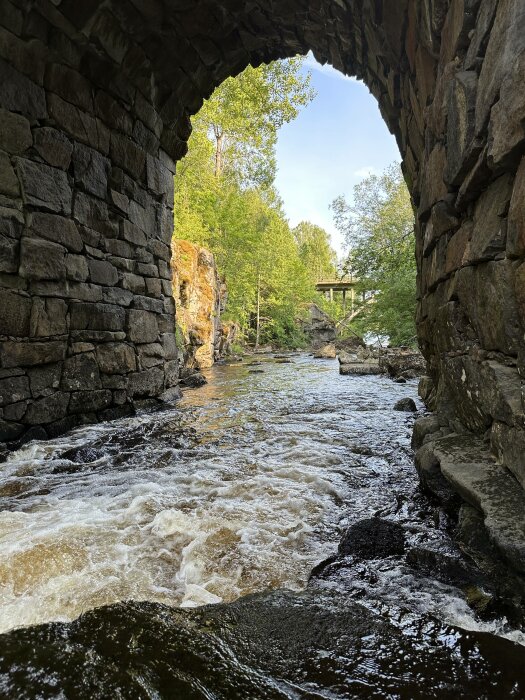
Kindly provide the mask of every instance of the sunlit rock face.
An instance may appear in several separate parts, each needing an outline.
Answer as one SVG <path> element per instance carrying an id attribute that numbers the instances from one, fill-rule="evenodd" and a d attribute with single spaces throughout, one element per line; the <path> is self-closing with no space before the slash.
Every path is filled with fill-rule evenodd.
<path id="1" fill-rule="evenodd" d="M 175 239 L 172 244 L 173 262 L 173 288 L 177 311 L 177 326 L 180 331 L 179 344 L 183 343 L 183 366 L 201 369 L 211 367 L 219 356 L 221 333 L 221 306 L 225 293 L 213 256 L 210 251 L 187 241 Z"/>
<path id="2" fill-rule="evenodd" d="M 287 0 L 240 2 L 233 0 L 53 1 L 3 0 L 0 16 L 0 226 L 0 441 L 14 441 L 30 430 L 55 434 L 78 422 L 110 417 L 128 409 L 137 398 L 158 395 L 176 380 L 176 354 L 170 268 L 174 164 L 185 154 L 191 117 L 218 83 L 249 65 L 313 50 L 317 58 L 364 80 L 377 99 L 385 121 L 397 138 L 416 213 L 420 344 L 429 363 L 428 396 L 446 424 L 490 435 L 493 449 L 524 483 L 522 458 L 525 441 L 520 372 L 524 372 L 525 144 L 525 6 L 521 0 Z"/>

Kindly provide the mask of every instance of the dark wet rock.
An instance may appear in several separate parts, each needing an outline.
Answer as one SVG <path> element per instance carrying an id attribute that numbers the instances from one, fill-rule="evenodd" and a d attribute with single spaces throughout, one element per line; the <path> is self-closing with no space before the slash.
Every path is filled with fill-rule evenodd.
<path id="1" fill-rule="evenodd" d="M 415 464 L 423 491 L 442 504 L 447 512 L 452 514 L 456 514 L 461 504 L 461 499 L 458 494 L 443 475 L 440 468 L 439 461 L 435 455 L 432 443 L 427 443 L 418 450 L 415 455 Z"/>
<path id="2" fill-rule="evenodd" d="M 439 420 L 436 415 L 426 415 L 416 420 L 414 424 L 411 445 L 414 450 L 418 450 L 424 443 L 426 436 L 431 436 L 439 431 L 441 427 Z"/>
<path id="3" fill-rule="evenodd" d="M 281 358 L 275 360 L 275 364 L 293 364 L 293 361 L 287 358 Z"/>
<path id="4" fill-rule="evenodd" d="M 406 561 L 421 573 L 447 583 L 462 587 L 487 585 L 487 580 L 479 569 L 469 562 L 458 548 L 449 543 L 438 541 L 411 547 L 407 553 Z"/>
<path id="5" fill-rule="evenodd" d="M 407 379 L 406 378 L 401 376 L 394 379 L 395 384 L 396 383 L 403 384 L 407 383 Z"/>
<path id="6" fill-rule="evenodd" d="M 413 412 L 417 411 L 417 406 L 412 398 L 403 398 L 396 402 L 394 406 L 394 410 L 398 411 L 407 412 Z"/>
<path id="7" fill-rule="evenodd" d="M 88 463 L 94 462 L 103 457 L 105 453 L 102 449 L 91 445 L 87 445 L 77 448 L 73 448 L 62 453 L 61 458 L 77 464 Z"/>
<path id="8" fill-rule="evenodd" d="M 264 370 L 260 369 L 252 369 L 247 371 L 249 372 L 247 373 L 252 374 L 263 374 L 264 372 Z"/>
<path id="9" fill-rule="evenodd" d="M 176 403 L 182 396 L 182 392 L 178 386 L 174 386 L 176 387 L 172 387 L 159 396 L 159 400 L 165 403 L 170 404 Z"/>
<path id="10" fill-rule="evenodd" d="M 366 344 L 364 340 L 360 336 L 354 335 L 356 336 L 350 336 L 346 338 L 337 338 L 334 342 L 337 351 L 344 351 L 349 352 L 357 350 L 359 348 L 365 348 Z"/>
<path id="11" fill-rule="evenodd" d="M 200 373 L 193 370 L 190 372 L 185 372 L 181 375 L 180 384 L 185 387 L 190 388 L 197 388 L 207 384 L 206 378 Z"/>
<path id="12" fill-rule="evenodd" d="M 405 533 L 403 527 L 394 522 L 378 518 L 373 518 L 357 522 L 348 529 L 343 536 L 339 545 L 339 554 L 344 556 L 353 555 L 365 559 L 377 558 L 387 556 L 404 554 L 405 548 Z"/>
<path id="13" fill-rule="evenodd" d="M 6 696 L 21 699 L 65 697 L 86 700 L 118 697 L 127 700 L 145 697 L 232 700 L 287 700 L 317 697 L 316 688 L 330 688 L 330 697 L 341 699 L 350 697 L 455 697 L 459 687 L 464 698 L 495 697 L 523 697 L 525 681 L 515 673 L 523 661 L 523 649 L 506 640 L 482 633 L 466 632 L 446 626 L 429 617 L 417 620 L 417 628 L 424 631 L 422 638 L 415 637 L 408 622 L 406 630 L 344 596 L 318 590 L 295 593 L 280 591 L 248 596 L 233 603 L 186 611 L 152 603 L 124 603 L 91 611 L 70 624 L 54 623 L 17 630 L 1 637 L 0 654 L 0 687 Z"/>
<path id="14" fill-rule="evenodd" d="M 406 379 L 418 377 L 426 373 L 426 362 L 424 357 L 419 351 L 408 348 L 401 347 L 399 348 L 387 348 L 382 350 L 379 361 L 382 370 L 387 373 L 393 378 L 402 377 Z"/>

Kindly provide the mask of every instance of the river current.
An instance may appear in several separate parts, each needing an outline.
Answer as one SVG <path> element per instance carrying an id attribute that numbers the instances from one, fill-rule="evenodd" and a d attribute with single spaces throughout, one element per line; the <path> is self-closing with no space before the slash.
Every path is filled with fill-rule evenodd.
<path id="1" fill-rule="evenodd" d="M 151 601 L 184 608 L 224 602 L 267 589 L 304 590 L 313 567 L 335 552 L 344 529 L 360 520 L 378 515 L 402 524 L 414 544 L 448 541 L 440 514 L 419 491 L 410 443 L 414 415 L 392 410 L 396 401 L 407 396 L 417 400 L 417 381 L 399 385 L 384 377 L 339 376 L 337 361 L 316 360 L 301 353 L 286 357 L 262 356 L 210 369 L 206 387 L 186 391 L 178 405 L 110 423 L 82 428 L 57 439 L 29 444 L 8 457 L 0 466 L 0 632 L 46 622 L 73 620 L 86 611 L 120 601 Z M 370 610 L 394 618 L 408 609 L 414 616 L 432 614 L 444 623 L 501 636 L 523 644 L 525 637 L 502 618 L 482 622 L 467 604 L 464 591 L 411 572 L 404 562 L 388 558 L 355 571 L 345 593 Z M 345 585 L 326 581 L 326 587 Z"/>

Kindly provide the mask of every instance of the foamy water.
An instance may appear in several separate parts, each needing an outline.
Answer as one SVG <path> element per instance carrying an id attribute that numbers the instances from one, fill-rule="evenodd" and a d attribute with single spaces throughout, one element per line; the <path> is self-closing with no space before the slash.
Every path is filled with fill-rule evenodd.
<path id="1" fill-rule="evenodd" d="M 216 367 L 210 374 L 210 383 L 202 389 L 188 392 L 176 408 L 75 431 L 69 436 L 24 447 L 0 466 L 0 493 L 5 507 L 0 513 L 0 631 L 52 620 L 72 620 L 88 609 L 123 600 L 147 600 L 187 607 L 232 600 L 247 593 L 282 587 L 298 590 L 305 586 L 313 566 L 334 552 L 343 528 L 353 521 L 380 513 L 395 514 L 400 496 L 410 500 L 418 487 L 409 447 L 412 417 L 392 410 L 394 402 L 405 396 L 416 397 L 416 384 L 398 385 L 383 377 L 339 377 L 336 364 L 295 355 L 291 364 L 263 363 L 264 374 L 251 374 L 247 366 Z M 483 629 L 457 590 L 432 581 L 424 582 L 386 565 L 369 596 L 369 605 L 402 606 L 438 614 L 443 620 L 472 629 Z M 508 630 L 504 621 L 497 621 L 490 630 L 523 642 L 522 633 Z M 413 519 L 413 528 L 425 531 L 433 524 Z"/>

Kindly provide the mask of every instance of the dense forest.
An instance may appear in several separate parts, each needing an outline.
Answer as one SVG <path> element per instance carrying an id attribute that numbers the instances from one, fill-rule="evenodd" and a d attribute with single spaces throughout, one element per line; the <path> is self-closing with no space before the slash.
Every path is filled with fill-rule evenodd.
<path id="1" fill-rule="evenodd" d="M 227 79 L 205 103 L 193 122 L 188 154 L 179 166 L 176 178 L 175 213 L 175 236 L 209 248 L 214 254 L 220 271 L 228 285 L 228 306 L 226 316 L 239 324 L 242 340 L 256 345 L 269 343 L 283 347 L 297 347 L 305 343 L 296 320 L 307 314 L 309 303 L 315 301 L 337 320 L 343 315 L 340 302 L 329 303 L 315 292 L 315 283 L 321 278 L 339 276 L 350 272 L 360 278 L 360 291 L 373 291 L 377 302 L 363 304 L 361 313 L 350 323 L 349 330 L 391 337 L 394 342 L 410 342 L 414 335 L 413 324 L 415 281 L 413 258 L 413 217 L 407 192 L 398 168 L 392 167 L 382 178 L 368 178 L 359 186 L 353 198 L 360 204 L 349 206 L 343 196 L 333 203 L 336 224 L 344 234 L 349 253 L 348 260 L 342 264 L 331 246 L 330 237 L 324 229 L 306 221 L 291 229 L 274 183 L 276 172 L 276 147 L 279 128 L 294 119 L 315 97 L 310 76 L 302 70 L 303 59 L 299 57 L 254 68 L 249 67 L 237 77 Z"/>

